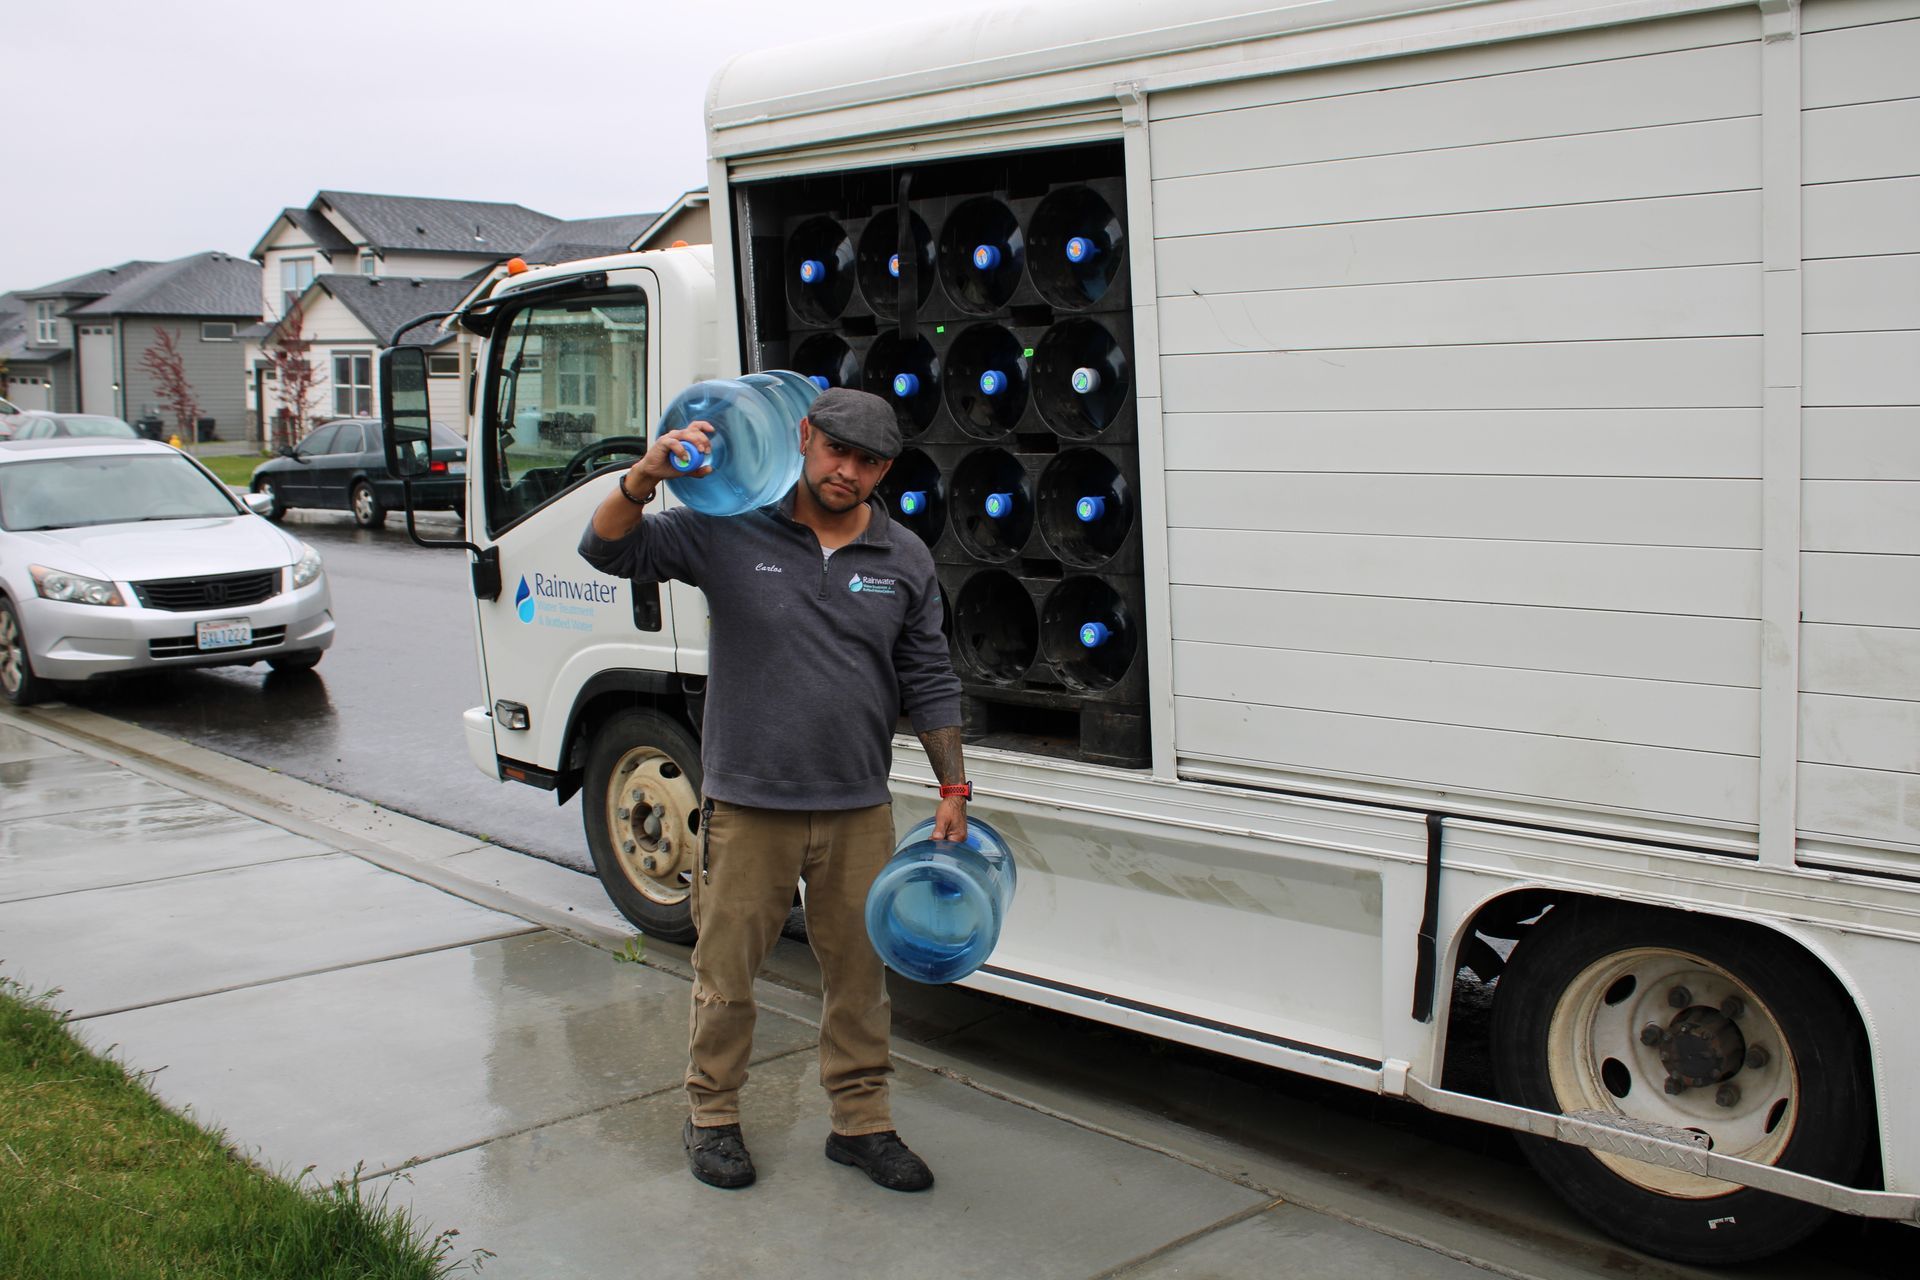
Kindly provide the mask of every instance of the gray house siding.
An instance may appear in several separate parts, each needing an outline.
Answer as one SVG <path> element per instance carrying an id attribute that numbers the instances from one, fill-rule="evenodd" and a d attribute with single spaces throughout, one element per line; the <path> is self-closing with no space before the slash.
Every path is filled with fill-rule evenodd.
<path id="1" fill-rule="evenodd" d="M 133 422 L 151 413 L 164 419 L 169 430 L 175 425 L 164 411 L 154 376 L 141 365 L 144 352 L 156 343 L 159 328 L 175 331 L 186 372 L 200 405 L 200 416 L 213 418 L 218 438 L 229 440 L 250 439 L 250 421 L 246 406 L 244 344 L 239 341 L 202 341 L 201 319 L 196 317 L 120 317 L 124 417 Z M 253 316 L 232 317 L 236 330 L 256 321 Z"/>

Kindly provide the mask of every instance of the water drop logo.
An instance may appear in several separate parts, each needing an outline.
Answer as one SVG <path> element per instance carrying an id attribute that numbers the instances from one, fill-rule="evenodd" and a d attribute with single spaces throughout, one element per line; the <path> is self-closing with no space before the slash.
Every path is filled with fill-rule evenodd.
<path id="1" fill-rule="evenodd" d="M 516 612 L 521 622 L 531 624 L 535 617 L 536 604 L 526 578 L 522 576 L 514 596 Z"/>
<path id="2" fill-rule="evenodd" d="M 863 591 L 863 580 L 860 574 L 856 573 L 851 579 L 848 585 L 848 589 L 852 592 L 857 593 Z"/>

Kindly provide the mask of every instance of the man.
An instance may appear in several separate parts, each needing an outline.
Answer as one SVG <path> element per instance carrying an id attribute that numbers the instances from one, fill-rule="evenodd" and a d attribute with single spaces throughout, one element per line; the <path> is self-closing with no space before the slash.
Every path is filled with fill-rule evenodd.
<path id="1" fill-rule="evenodd" d="M 788 913 L 799 877 L 806 879 L 808 934 L 824 976 L 819 1076 L 831 1103 L 827 1158 L 860 1168 L 882 1187 L 911 1192 L 932 1186 L 932 1173 L 895 1133 L 888 1098 L 890 1012 L 882 964 L 865 934 L 864 898 L 894 846 L 888 780 L 893 729 L 904 707 L 942 784 L 934 835 L 959 840 L 966 829 L 959 693 L 941 630 L 942 607 L 931 557 L 917 537 L 894 525 L 872 493 L 902 447 L 893 409 L 868 393 L 831 388 L 818 397 L 800 424 L 801 480 L 780 503 L 739 517 L 720 519 L 685 508 L 643 517 L 643 511 L 690 443 L 705 452 L 710 426 L 700 421 L 659 438 L 594 513 L 579 550 L 597 570 L 639 581 L 683 580 L 705 591 L 711 616 L 710 670 L 703 724 L 703 848 L 691 899 L 697 929 L 687 1091 L 692 1111 L 682 1134 L 693 1176 L 714 1187 L 746 1187 L 756 1175 L 740 1129 L 738 1093 L 746 1079 L 755 1015 L 752 983 Z"/>

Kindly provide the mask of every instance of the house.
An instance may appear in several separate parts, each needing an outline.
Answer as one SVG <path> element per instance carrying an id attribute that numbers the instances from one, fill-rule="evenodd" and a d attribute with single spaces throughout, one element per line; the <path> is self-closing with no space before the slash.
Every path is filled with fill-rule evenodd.
<path id="1" fill-rule="evenodd" d="M 249 425 L 245 401 L 245 360 L 239 333 L 254 320 L 260 273 L 257 263 L 220 252 L 201 252 L 146 268 L 97 298 L 71 309 L 66 315 L 78 331 L 78 404 L 82 412 L 104 413 L 130 420 L 164 417 L 163 395 L 155 373 L 145 365 L 146 353 L 160 348 L 163 332 L 174 342 L 203 426 L 228 439 L 245 438 Z"/>
<path id="2" fill-rule="evenodd" d="M 248 397 L 265 439 L 264 421 L 285 407 L 275 394 L 273 372 L 261 345 L 278 327 L 292 299 L 304 299 L 322 276 L 336 281 L 314 298 L 329 313 L 326 332 L 304 335 L 325 343 L 327 358 L 319 364 L 320 415 L 330 415 L 337 404 L 358 405 L 370 402 L 372 356 L 390 335 L 360 321 L 343 296 L 366 301 L 375 296 L 339 283 L 341 276 L 428 283 L 483 273 L 496 262 L 523 253 L 562 221 L 516 204 L 322 190 L 305 206 L 284 208 L 250 252 L 262 270 L 256 319 L 264 321 L 245 332 Z M 336 395 L 335 373 L 345 377 Z"/>
<path id="3" fill-rule="evenodd" d="M 79 349 L 78 334 L 69 312 L 95 300 L 157 265 L 147 261 L 131 261 L 7 295 L 18 309 L 16 320 L 12 308 L 0 308 L 0 361 L 5 361 L 8 398 L 24 408 L 73 413 L 81 409 L 79 374 L 86 354 Z"/>
<path id="4" fill-rule="evenodd" d="M 657 220 L 659 215 L 650 213 L 571 220 L 558 223 L 518 256 L 531 265 L 550 265 L 623 252 Z"/>
<path id="5" fill-rule="evenodd" d="M 711 243 L 711 221 L 708 192 L 703 188 L 685 192 L 669 208 L 658 215 L 642 232 L 629 242 L 627 247 L 633 251 L 668 248 L 681 241 L 690 245 Z"/>
<path id="6" fill-rule="evenodd" d="M 292 443 L 286 436 L 297 432 L 288 419 L 301 416 L 309 424 L 332 417 L 377 415 L 376 356 L 402 324 L 425 313 L 451 310 L 473 286 L 469 279 L 403 278 L 332 273 L 316 276 L 299 295 L 297 308 L 266 328 L 262 346 L 271 347 L 292 334 L 288 327 L 297 321 L 315 373 L 315 399 L 305 415 L 294 415 L 276 386 L 272 367 L 255 369 L 255 393 L 268 407 L 275 443 Z M 427 323 L 402 335 L 401 344 L 428 347 L 431 417 L 457 430 L 464 426 L 461 355 L 453 346 L 454 337 Z"/>

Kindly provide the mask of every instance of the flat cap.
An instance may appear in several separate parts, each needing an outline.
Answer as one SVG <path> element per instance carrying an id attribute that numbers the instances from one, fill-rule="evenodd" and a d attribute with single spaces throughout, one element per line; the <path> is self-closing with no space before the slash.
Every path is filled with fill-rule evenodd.
<path id="1" fill-rule="evenodd" d="M 880 397 L 863 391 L 838 387 L 825 390 L 813 401 L 807 416 L 815 428 L 846 445 L 863 450 L 881 459 L 893 459 L 900 453 L 903 443 L 892 406 Z"/>

